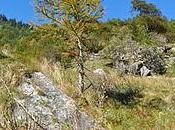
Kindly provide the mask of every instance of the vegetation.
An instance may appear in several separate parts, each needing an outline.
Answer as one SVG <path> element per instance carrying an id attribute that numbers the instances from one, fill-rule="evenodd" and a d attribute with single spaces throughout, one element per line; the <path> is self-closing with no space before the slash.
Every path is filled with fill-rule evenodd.
<path id="1" fill-rule="evenodd" d="M 132 3 L 132 7 L 133 11 L 135 11 L 139 13 L 139 15 L 143 15 L 156 16 L 161 16 L 162 14 L 160 10 L 161 9 L 158 9 L 155 5 L 151 3 L 147 3 L 146 1 L 142 0 L 133 0 Z"/>
<path id="2" fill-rule="evenodd" d="M 175 56 L 175 20 L 168 20 L 156 6 L 143 0 L 133 0 L 131 4 L 132 8 L 136 13 L 135 17 L 126 20 L 112 19 L 105 22 L 98 20 L 103 13 L 103 9 L 99 0 L 65 0 L 65 1 L 60 0 L 56 1 L 48 0 L 36 0 L 35 2 L 38 11 L 52 21 L 49 23 L 37 26 L 33 26 L 11 19 L 7 19 L 4 15 L 0 15 L 0 77 L 8 85 L 14 96 L 18 94 L 16 87 L 20 81 L 20 76 L 26 72 L 35 71 L 40 71 L 51 77 L 59 87 L 65 93 L 76 101 L 79 108 L 87 112 L 97 120 L 100 125 L 109 130 L 149 130 L 153 129 L 162 130 L 172 130 L 175 126 L 175 88 L 175 61 L 173 60 Z M 4 115 L 7 123 L 11 122 L 12 130 L 15 125 L 9 111 L 14 101 L 10 98 L 4 86 L 0 84 L 0 109 Z M 142 77 L 138 74 L 135 75 L 118 69 L 116 67 L 137 63 L 142 60 L 145 67 L 151 70 L 152 75 L 147 77 Z M 104 69 L 105 75 L 99 75 L 94 73 L 95 69 Z M 76 64 L 80 67 L 78 73 Z M 79 90 L 84 93 L 79 95 Z M 61 7 L 57 4 L 61 1 Z M 79 89 L 77 89 L 76 85 L 79 85 Z M 64 129 L 68 128 L 65 124 Z M 121 61 L 124 63 L 121 66 Z"/>
<path id="3" fill-rule="evenodd" d="M 103 13 L 103 10 L 101 6 L 101 1 L 99 0 L 88 0 L 90 1 L 82 0 L 65 1 L 61 0 L 56 1 L 48 0 L 36 0 L 36 7 L 37 11 L 54 22 L 59 26 L 57 27 L 63 28 L 67 33 L 68 37 L 70 41 L 73 41 L 72 44 L 77 44 L 78 52 L 78 58 L 77 62 L 79 77 L 79 88 L 81 92 L 82 93 L 83 93 L 85 89 L 84 80 L 84 74 L 85 76 L 84 68 L 84 64 L 83 45 L 83 40 L 85 40 L 84 34 L 88 23 L 95 21 L 101 17 Z"/>

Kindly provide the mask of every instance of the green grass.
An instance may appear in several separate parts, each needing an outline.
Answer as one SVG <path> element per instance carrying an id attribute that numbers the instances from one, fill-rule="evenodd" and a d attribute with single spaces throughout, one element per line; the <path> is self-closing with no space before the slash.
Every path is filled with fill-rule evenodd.
<path id="1" fill-rule="evenodd" d="M 98 102 L 100 99 L 100 92 L 95 90 L 91 87 L 85 92 L 83 96 L 78 95 L 77 82 L 77 73 L 76 68 L 72 68 L 64 69 L 57 65 L 51 65 L 46 61 L 41 64 L 38 64 L 43 72 L 48 75 L 57 83 L 59 88 L 74 99 L 81 110 L 85 111 L 95 118 L 102 126 L 110 130 L 172 130 L 175 126 L 175 89 L 175 80 L 164 76 L 160 76 L 147 78 L 135 77 L 126 75 L 122 75 L 114 69 L 104 66 L 110 61 L 102 60 L 97 61 L 89 61 L 85 64 L 87 69 L 91 70 L 91 72 L 87 71 L 87 75 L 93 82 L 96 87 L 105 82 L 104 79 L 94 75 L 92 71 L 98 68 L 103 68 L 110 77 L 106 84 L 109 88 L 114 87 L 116 92 L 115 95 L 111 95 L 105 100 L 102 106 L 98 106 Z M 17 74 L 19 72 L 16 70 L 21 70 L 23 65 L 19 62 L 12 59 L 6 58 L 8 59 L 1 59 L 0 62 L 1 71 L 7 72 L 6 70 L 10 71 L 15 70 Z M 3 89 L 0 90 L 1 95 L 0 98 L 1 104 L 6 101 L 5 94 Z M 10 67 L 10 69 L 6 67 L 7 63 Z M 86 80 L 86 86 L 90 83 Z M 125 100 L 130 97 L 132 99 Z M 123 96 L 125 98 L 120 98 Z"/>
<path id="2" fill-rule="evenodd" d="M 109 96 L 102 106 L 98 106 L 98 101 L 100 100 L 99 91 L 94 90 L 92 87 L 85 91 L 84 95 L 82 96 L 77 95 L 78 92 L 77 87 L 77 75 L 76 68 L 62 69 L 54 69 L 61 74 L 62 84 L 60 88 L 67 94 L 73 98 L 77 103 L 80 109 L 84 110 L 95 118 L 101 125 L 110 130 L 172 130 L 175 126 L 175 91 L 175 80 L 164 76 L 150 77 L 146 77 L 146 78 L 130 76 L 122 74 L 114 69 L 104 66 L 110 61 L 102 60 L 97 61 L 90 61 L 86 62 L 86 68 L 92 72 L 87 71 L 87 75 L 97 88 L 100 84 L 105 83 L 103 79 L 93 74 L 92 71 L 98 68 L 103 68 L 110 76 L 110 80 L 105 84 L 110 85 L 106 87 L 114 87 L 117 94 L 113 96 Z M 58 76 L 53 76 L 55 73 L 50 70 L 50 76 L 51 74 L 59 85 L 60 81 L 57 77 Z M 128 96 L 132 99 L 127 103 L 127 101 L 121 101 L 126 99 Z M 86 86 L 90 83 L 86 80 Z M 124 99 L 123 99 L 119 96 L 124 96 Z"/>
<path id="3" fill-rule="evenodd" d="M 175 65 L 171 65 L 168 69 L 166 75 L 168 77 L 175 77 Z"/>

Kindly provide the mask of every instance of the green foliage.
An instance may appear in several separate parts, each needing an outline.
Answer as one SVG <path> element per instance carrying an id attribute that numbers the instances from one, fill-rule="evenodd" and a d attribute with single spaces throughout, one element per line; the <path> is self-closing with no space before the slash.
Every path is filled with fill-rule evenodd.
<path id="1" fill-rule="evenodd" d="M 85 30 L 87 24 L 94 21 L 98 20 L 103 14 L 103 9 L 101 4 L 101 0 L 70 0 L 72 1 L 66 0 L 59 0 L 55 1 L 49 0 L 33 0 L 35 1 L 36 9 L 39 13 L 47 18 L 48 18 L 54 22 L 58 25 L 61 25 L 69 34 L 69 35 L 74 37 L 76 38 L 80 37 L 82 41 L 82 36 Z"/>
<path id="2" fill-rule="evenodd" d="M 146 27 L 145 26 L 133 23 L 129 26 L 129 27 L 131 31 L 133 36 L 133 40 L 134 40 L 143 45 L 145 45 L 143 44 L 147 45 L 153 44 L 153 42 L 150 37 L 150 35 Z"/>
<path id="3" fill-rule="evenodd" d="M 110 40 L 112 36 L 116 35 L 116 32 L 117 34 L 119 27 L 120 29 L 120 22 L 123 22 L 119 20 L 112 20 L 107 22 L 101 23 L 97 22 L 93 23 L 89 23 L 88 26 L 87 31 L 86 29 L 86 34 L 83 36 L 85 37 L 84 40 L 85 45 L 84 43 L 85 49 L 86 51 L 92 53 L 96 53 L 103 49 L 105 47 L 109 44 L 109 40 Z"/>
<path id="4" fill-rule="evenodd" d="M 165 35 L 166 36 L 169 43 L 173 43 L 175 40 L 175 21 L 173 20 L 172 20 L 168 22 L 168 30 Z"/>
<path id="5" fill-rule="evenodd" d="M 66 67 L 67 67 L 67 65 L 71 63 L 72 59 L 75 58 L 76 51 L 74 45 L 69 43 L 69 41 L 67 41 L 63 38 L 60 37 L 60 35 L 62 36 L 64 32 L 61 31 L 63 30 L 59 30 L 55 29 L 55 27 L 51 25 L 43 25 L 42 27 L 35 29 L 27 36 L 20 39 L 16 45 L 15 48 L 15 52 L 17 56 L 21 59 L 25 61 L 23 62 L 30 63 L 34 64 L 33 63 L 32 61 L 36 61 L 40 62 L 41 61 L 45 58 L 46 59 L 50 62 L 52 63 L 61 62 L 62 65 Z"/>
<path id="6" fill-rule="evenodd" d="M 135 23 L 133 24 L 137 25 L 146 26 L 144 27 L 148 29 L 148 31 L 152 32 L 165 33 L 167 30 L 167 19 L 164 17 L 162 17 L 162 13 L 161 13 L 160 9 L 157 8 L 154 4 L 150 3 L 148 3 L 144 0 L 132 0 L 132 7 L 133 11 L 137 12 L 138 13 L 140 14 L 134 18 L 133 22 L 134 21 Z"/>
<path id="7" fill-rule="evenodd" d="M 139 13 L 139 15 L 144 15 L 157 16 L 161 16 L 162 15 L 160 9 L 157 8 L 154 4 L 150 3 L 148 3 L 144 0 L 132 0 L 131 4 L 132 2 L 132 7 L 133 11 L 135 11 Z"/>
<path id="8" fill-rule="evenodd" d="M 24 24 L 21 22 L 16 22 L 16 20 L 8 19 L 3 15 L 0 15 L 0 47 L 6 44 L 10 44 L 9 45 L 14 47 L 16 43 L 17 43 L 20 38 L 26 36 L 30 31 L 29 25 L 28 24 Z"/>
<path id="9" fill-rule="evenodd" d="M 143 26 L 148 29 L 149 32 L 154 32 L 163 33 L 167 32 L 167 20 L 165 18 L 157 16 L 153 16 L 141 15 L 143 16 L 138 16 L 133 19 L 135 25 L 139 25 Z"/>

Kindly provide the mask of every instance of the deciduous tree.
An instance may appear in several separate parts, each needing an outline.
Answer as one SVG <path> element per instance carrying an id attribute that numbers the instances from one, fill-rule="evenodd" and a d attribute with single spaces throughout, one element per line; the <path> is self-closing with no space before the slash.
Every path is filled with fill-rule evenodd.
<path id="1" fill-rule="evenodd" d="M 83 45 L 83 35 L 86 29 L 86 25 L 92 21 L 99 19 L 103 14 L 103 9 L 101 4 L 101 0 L 35 0 L 36 10 L 44 16 L 48 18 L 55 23 L 61 28 L 61 27 L 67 31 L 70 39 L 71 39 L 74 44 L 75 42 L 79 51 L 77 63 L 78 67 L 79 79 L 79 88 L 82 93 L 83 93 L 85 89 L 84 76 L 85 78 L 84 65 Z"/>

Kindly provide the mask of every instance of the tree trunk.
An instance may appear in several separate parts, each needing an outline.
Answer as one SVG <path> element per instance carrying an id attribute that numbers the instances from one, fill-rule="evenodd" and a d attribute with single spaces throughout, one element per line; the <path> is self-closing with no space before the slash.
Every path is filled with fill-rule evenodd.
<path id="1" fill-rule="evenodd" d="M 79 38 L 78 39 L 77 43 L 78 42 L 79 55 L 78 56 L 78 86 L 79 88 L 81 93 L 83 93 L 85 88 L 84 77 L 84 65 L 83 56 L 83 52 L 81 42 Z"/>

